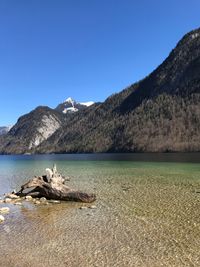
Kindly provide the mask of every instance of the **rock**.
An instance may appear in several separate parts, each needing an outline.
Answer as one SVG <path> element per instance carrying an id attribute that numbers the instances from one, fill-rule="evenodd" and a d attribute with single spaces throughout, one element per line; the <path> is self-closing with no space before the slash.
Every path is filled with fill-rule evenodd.
<path id="1" fill-rule="evenodd" d="M 11 203 L 12 201 L 12 199 L 6 197 L 4 200 L 5 203 Z"/>
<path id="2" fill-rule="evenodd" d="M 28 195 L 24 198 L 28 201 L 32 200 L 32 196 Z"/>
<path id="3" fill-rule="evenodd" d="M 20 202 L 15 202 L 14 205 L 22 205 L 22 203 Z"/>
<path id="4" fill-rule="evenodd" d="M 50 200 L 47 202 L 51 203 L 60 204 L 62 202 L 58 200 Z"/>
<path id="5" fill-rule="evenodd" d="M 42 202 L 46 202 L 48 200 L 44 197 L 41 197 L 40 200 Z"/>
<path id="6" fill-rule="evenodd" d="M 89 207 L 83 206 L 78 209 L 87 209 Z"/>
<path id="7" fill-rule="evenodd" d="M 7 197 L 11 199 L 18 199 L 20 197 L 14 194 L 9 194 L 5 197 Z"/>
<path id="8" fill-rule="evenodd" d="M 0 223 L 5 221 L 5 219 L 1 214 L 0 217 Z"/>
<path id="9" fill-rule="evenodd" d="M 14 199 L 13 201 L 14 205 L 16 202 L 20 202 L 25 199 L 19 198 L 18 199 Z"/>
<path id="10" fill-rule="evenodd" d="M 9 207 L 4 207 L 0 208 L 0 213 L 9 213 L 10 209 Z"/>
<path id="11" fill-rule="evenodd" d="M 1 199 L 0 198 L 0 203 L 3 203 L 5 201 Z"/>
<path id="12" fill-rule="evenodd" d="M 93 209 L 95 209 L 98 208 L 94 205 L 92 205 L 88 208 Z"/>
<path id="13" fill-rule="evenodd" d="M 35 203 L 37 205 L 41 204 L 41 202 L 37 200 L 33 203 Z"/>

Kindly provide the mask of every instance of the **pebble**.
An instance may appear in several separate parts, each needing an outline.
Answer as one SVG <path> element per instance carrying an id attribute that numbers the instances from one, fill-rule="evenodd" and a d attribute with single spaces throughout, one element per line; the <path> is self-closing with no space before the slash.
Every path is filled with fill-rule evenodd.
<path id="1" fill-rule="evenodd" d="M 13 201 L 14 205 L 16 202 L 20 202 L 25 199 L 19 198 L 18 199 L 14 199 Z"/>
<path id="2" fill-rule="evenodd" d="M 7 197 L 11 199 L 18 199 L 20 197 L 14 194 L 8 194 Z"/>
<path id="3" fill-rule="evenodd" d="M 32 200 L 32 196 L 31 196 L 28 195 L 24 198 L 28 201 Z"/>
<path id="4" fill-rule="evenodd" d="M 2 221 L 3 223 L 5 219 L 1 214 L 0 216 L 0 224 Z"/>
<path id="5" fill-rule="evenodd" d="M 15 202 L 14 205 L 22 205 L 22 203 L 20 202 Z"/>
<path id="6" fill-rule="evenodd" d="M 36 200 L 34 203 L 37 205 L 41 203 L 40 201 Z"/>
<path id="7" fill-rule="evenodd" d="M 93 209 L 95 209 L 98 208 L 94 205 L 92 205 L 88 208 Z"/>
<path id="8" fill-rule="evenodd" d="M 1 199 L 0 198 L 0 203 L 3 203 L 5 201 Z"/>
<path id="9" fill-rule="evenodd" d="M 12 201 L 13 200 L 9 198 L 5 198 L 4 201 L 6 203 L 11 203 Z"/>
<path id="10" fill-rule="evenodd" d="M 83 206 L 78 209 L 87 209 L 89 207 Z"/>
<path id="11" fill-rule="evenodd" d="M 53 203 L 58 204 L 62 202 L 58 200 L 57 200 L 49 200 L 49 203 Z"/>
<path id="12" fill-rule="evenodd" d="M 44 197 L 41 197 L 40 200 L 42 202 L 46 202 L 48 200 Z"/>
<path id="13" fill-rule="evenodd" d="M 9 207 L 4 207 L 0 208 L 0 213 L 9 213 L 10 209 Z"/>

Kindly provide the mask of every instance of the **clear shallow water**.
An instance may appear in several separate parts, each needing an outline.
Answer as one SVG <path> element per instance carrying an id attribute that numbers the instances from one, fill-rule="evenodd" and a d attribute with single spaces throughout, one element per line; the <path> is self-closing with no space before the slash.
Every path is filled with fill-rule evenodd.
<path id="1" fill-rule="evenodd" d="M 20 186 L 27 178 L 44 173 L 45 168 L 56 162 L 58 168 L 63 174 L 72 176 L 69 186 L 89 192 L 97 193 L 96 209 L 78 209 L 84 204 L 71 202 L 44 206 L 35 206 L 25 202 L 23 206 L 16 206 L 5 204 L 11 208 L 10 214 L 6 215 L 6 222 L 0 225 L 0 266 L 11 267 L 20 267 L 31 266 L 35 267 L 60 266 L 110 266 L 200 266 L 200 194 L 196 193 L 196 189 L 200 191 L 200 154 L 157 154 L 93 155 L 61 155 L 39 156 L 0 156 L 0 195 Z"/>

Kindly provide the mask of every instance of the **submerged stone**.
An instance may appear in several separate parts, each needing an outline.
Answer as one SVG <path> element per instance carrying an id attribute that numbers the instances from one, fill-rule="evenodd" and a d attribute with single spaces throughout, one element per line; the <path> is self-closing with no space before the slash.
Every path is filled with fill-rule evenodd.
<path id="1" fill-rule="evenodd" d="M 83 206 L 78 209 L 87 209 L 89 207 Z"/>
<path id="2" fill-rule="evenodd" d="M 14 205 L 22 205 L 22 203 L 20 202 L 15 202 Z"/>
<path id="3" fill-rule="evenodd" d="M 12 201 L 12 199 L 6 197 L 4 200 L 5 203 L 11 203 Z"/>
<path id="4" fill-rule="evenodd" d="M 5 221 L 5 220 L 4 216 L 0 215 L 0 223 Z"/>
<path id="5" fill-rule="evenodd" d="M 0 208 L 0 213 L 9 213 L 10 209 L 9 207 L 4 207 Z"/>
<path id="6" fill-rule="evenodd" d="M 32 196 L 28 195 L 24 198 L 28 201 L 32 200 Z"/>
<path id="7" fill-rule="evenodd" d="M 12 193 L 13 194 L 8 194 L 7 197 L 11 199 L 18 199 L 20 197 L 16 195 Z"/>
<path id="8" fill-rule="evenodd" d="M 41 197 L 40 200 L 42 202 L 46 202 L 48 200 L 44 197 Z"/>
<path id="9" fill-rule="evenodd" d="M 94 205 L 92 205 L 88 208 L 93 209 L 95 209 L 98 208 Z"/>
<path id="10" fill-rule="evenodd" d="M 50 200 L 47 202 L 51 203 L 60 204 L 62 202 L 58 200 Z"/>

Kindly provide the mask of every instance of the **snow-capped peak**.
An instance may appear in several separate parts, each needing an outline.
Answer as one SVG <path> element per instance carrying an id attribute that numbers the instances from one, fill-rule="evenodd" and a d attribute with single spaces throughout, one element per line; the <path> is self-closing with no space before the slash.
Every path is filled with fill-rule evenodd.
<path id="1" fill-rule="evenodd" d="M 63 102 L 74 102 L 74 100 L 70 97 L 69 97 Z"/>
<path id="2" fill-rule="evenodd" d="M 74 100 L 70 97 L 69 97 L 63 102 L 67 104 L 69 103 L 73 106 L 71 107 L 74 107 L 74 104 L 77 102 Z"/>
<path id="3" fill-rule="evenodd" d="M 68 113 L 73 113 L 86 108 L 94 104 L 94 102 L 93 101 L 83 102 L 76 102 L 73 98 L 69 97 L 63 102 L 63 103 L 58 105 L 56 109 L 60 111 L 65 114 Z"/>

